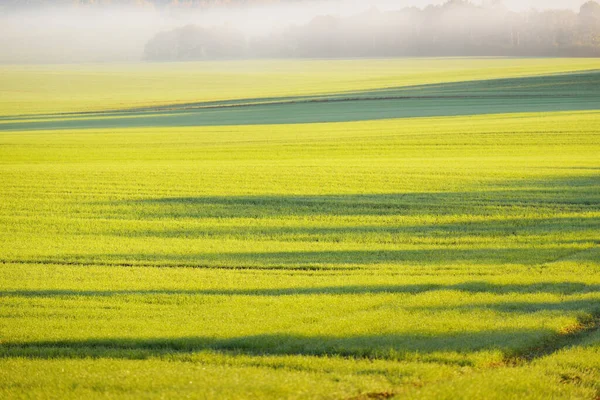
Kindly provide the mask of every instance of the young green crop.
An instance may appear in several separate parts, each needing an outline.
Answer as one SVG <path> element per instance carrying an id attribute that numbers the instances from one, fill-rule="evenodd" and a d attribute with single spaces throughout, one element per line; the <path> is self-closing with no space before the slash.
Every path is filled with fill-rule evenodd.
<path id="1" fill-rule="evenodd" d="M 594 70 L 598 70 L 600 65 L 597 59 L 556 59 L 462 58 L 446 59 L 327 60 L 309 60 L 217 62 L 103 65 L 50 65 L 0 66 L 0 115 L 9 115 L 110 110 L 205 101 L 228 100 L 323 94 L 448 82 L 531 76 Z"/>
<path id="2" fill-rule="evenodd" d="M 481 115 L 326 123 L 252 125 L 219 126 L 13 130 L 0 131 L 0 398 L 157 398 L 164 397 L 223 398 L 504 398 L 595 398 L 600 390 L 598 318 L 600 314 L 600 139 L 600 111 L 593 110 L 594 98 L 577 97 L 590 110 Z M 518 71 L 563 71 L 567 62 L 544 60 L 485 60 L 486 65 L 519 64 Z M 388 82 L 403 74 L 398 65 L 424 66 L 416 61 L 361 61 Z M 452 60 L 448 66 L 449 82 L 458 68 L 463 72 L 485 61 Z M 223 84 L 226 96 L 257 94 Z M 363 83 L 351 83 L 349 71 L 345 83 L 352 89 L 365 89 Z"/>

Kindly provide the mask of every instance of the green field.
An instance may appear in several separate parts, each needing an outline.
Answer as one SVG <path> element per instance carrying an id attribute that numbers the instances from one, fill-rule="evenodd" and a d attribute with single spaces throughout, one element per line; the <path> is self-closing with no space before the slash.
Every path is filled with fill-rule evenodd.
<path id="1" fill-rule="evenodd" d="M 600 387 L 600 61 L 588 59 L 433 59 L 415 60 L 279 61 L 101 66 L 0 66 L 0 373 L 0 398 L 172 398 L 463 399 L 599 399 Z"/>

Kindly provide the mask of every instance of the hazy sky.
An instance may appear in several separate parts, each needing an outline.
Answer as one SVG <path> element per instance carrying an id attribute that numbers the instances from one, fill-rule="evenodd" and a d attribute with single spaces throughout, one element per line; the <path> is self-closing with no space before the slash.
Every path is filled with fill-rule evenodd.
<path id="1" fill-rule="evenodd" d="M 355 14 L 375 6 L 381 10 L 398 9 L 410 6 L 424 7 L 429 4 L 442 4 L 443 0 L 306 0 L 279 5 L 236 9 L 221 9 L 178 12 L 166 10 L 162 12 L 149 8 L 122 9 L 118 10 L 83 7 L 76 9 L 36 9 L 31 6 L 27 12 L 0 14 L 0 62 L 74 62 L 131 61 L 140 60 L 145 44 L 155 33 L 189 24 L 210 26 L 228 24 L 250 35 L 261 35 L 292 24 L 304 24 L 317 15 L 346 15 Z M 578 9 L 586 0 L 504 0 L 504 4 L 516 10 L 532 8 L 565 8 Z M 487 0 L 474 0 L 474 4 Z"/>
<path id="2" fill-rule="evenodd" d="M 586 0 L 577 0 L 503 0 L 503 3 L 512 9 L 517 10 L 529 9 L 533 7 L 538 8 L 567 8 L 576 9 L 582 5 Z M 361 1 L 355 1 L 355 3 L 385 3 L 387 7 L 394 8 L 398 8 L 398 6 L 417 6 L 422 7 L 431 4 L 440 4 L 444 2 L 444 0 L 435 1 L 431 0 L 365 0 Z M 473 0 L 472 3 L 480 3 L 485 0 Z"/>

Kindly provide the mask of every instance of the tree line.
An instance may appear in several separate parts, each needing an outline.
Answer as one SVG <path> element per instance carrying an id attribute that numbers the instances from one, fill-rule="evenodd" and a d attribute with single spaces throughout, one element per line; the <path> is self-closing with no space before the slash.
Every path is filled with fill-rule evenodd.
<path id="1" fill-rule="evenodd" d="M 144 56 L 146 60 L 163 61 L 273 57 L 380 57 L 407 56 L 542 56 L 565 57 L 600 57 L 600 4 L 594 0 L 588 1 L 576 12 L 569 10 L 552 10 L 517 12 L 510 11 L 498 1 L 492 1 L 484 5 L 477 5 L 465 0 L 450 0 L 441 5 L 382 12 L 376 9 L 350 17 L 319 16 L 303 26 L 294 26 L 260 37 L 249 37 L 231 26 L 207 27 L 190 25 L 157 34 L 146 44 Z"/>

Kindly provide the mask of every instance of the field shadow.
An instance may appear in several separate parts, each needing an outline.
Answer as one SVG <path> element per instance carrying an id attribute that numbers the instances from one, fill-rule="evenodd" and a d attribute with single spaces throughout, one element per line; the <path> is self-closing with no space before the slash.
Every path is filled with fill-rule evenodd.
<path id="1" fill-rule="evenodd" d="M 596 247 L 580 249 L 565 248 L 558 246 L 539 249 L 534 246 L 522 248 L 492 247 L 457 248 L 448 246 L 429 249 L 310 251 L 206 253 L 178 254 L 154 253 L 114 253 L 67 255 L 48 258 L 35 258 L 17 261 L 33 264 L 96 265 L 130 267 L 179 267 L 217 269 L 310 270 L 357 270 L 371 267 L 400 266 L 429 267 L 433 270 L 440 266 L 466 268 L 476 266 L 506 266 L 537 267 L 576 256 L 578 261 L 598 261 Z M 12 260 L 2 260 L 8 263 Z"/>
<path id="2" fill-rule="evenodd" d="M 485 220 L 476 220 L 448 223 L 427 222 L 417 225 L 396 225 L 392 224 L 378 225 L 354 225 L 338 227 L 332 226 L 257 226 L 250 225 L 228 226 L 210 226 L 170 229 L 165 227 L 127 232 L 127 237 L 192 238 L 228 238 L 262 240 L 307 241 L 322 241 L 339 242 L 364 238 L 369 238 L 380 243 L 394 243 L 403 238 L 449 240 L 475 238 L 494 238 L 514 236 L 527 236 L 539 240 L 536 236 L 552 235 L 558 233 L 592 232 L 600 229 L 600 219 L 588 217 L 520 218 L 497 218 L 491 217 Z M 553 240 L 554 244 L 588 244 L 599 243 L 589 235 L 576 238 Z M 102 233 L 107 235 L 122 236 L 122 233 L 108 230 Z"/>
<path id="3" fill-rule="evenodd" d="M 554 312 L 567 312 L 571 313 L 575 312 L 585 314 L 590 314 L 595 315 L 600 314 L 600 302 L 597 297 L 592 299 L 586 299 L 564 300 L 554 302 L 518 301 L 507 301 L 480 303 L 472 303 L 459 305 L 435 306 L 419 306 L 411 307 L 412 310 L 417 310 L 431 312 L 440 312 L 455 311 L 467 313 L 478 310 L 488 310 L 501 313 L 513 313 L 528 314 Z"/>
<path id="4" fill-rule="evenodd" d="M 555 332 L 544 329 L 537 330 L 498 330 L 470 332 L 389 334 L 346 337 L 291 335 L 287 334 L 268 334 L 226 338 L 196 337 L 168 338 L 117 338 L 46 341 L 19 343 L 5 343 L 0 346 L 0 357 L 51 358 L 112 358 L 139 359 L 176 354 L 190 354 L 208 350 L 253 355 L 286 355 L 337 356 L 363 358 L 376 358 L 402 360 L 416 354 L 429 354 L 441 352 L 467 353 L 485 350 L 497 350 L 510 353 L 514 348 L 528 347 L 539 341 L 553 337 Z"/>
<path id="5" fill-rule="evenodd" d="M 540 266 L 560 260 L 598 261 L 600 244 L 595 234 L 600 228 L 600 219 L 591 213 L 600 212 L 600 175 L 570 177 L 553 177 L 496 182 L 474 191 L 450 192 L 379 194 L 216 196 L 148 198 L 92 203 L 95 217 L 139 221 L 174 220 L 164 224 L 127 224 L 132 228 L 107 224 L 99 225 L 102 235 L 115 237 L 206 238 L 283 242 L 301 242 L 354 243 L 353 250 L 340 250 L 340 246 L 321 251 L 325 243 L 309 251 L 276 251 L 260 250 L 244 252 L 202 252 L 182 254 L 162 252 L 68 254 L 17 261 L 44 264 L 141 266 L 209 268 L 285 269 L 311 270 L 328 269 L 358 269 L 370 265 L 395 265 L 467 267 L 505 265 Z M 366 219 L 371 225 L 361 225 L 357 222 L 333 222 L 298 224 L 288 224 L 284 219 L 298 217 L 351 217 L 356 216 L 390 217 L 399 216 L 415 217 L 411 223 L 403 224 L 390 218 L 379 222 L 377 218 Z M 267 223 L 254 223 L 252 219 L 273 219 Z M 401 249 L 390 246 L 398 243 L 408 245 Z M 245 221 L 225 221 L 236 218 L 249 218 Z"/>
<path id="6" fill-rule="evenodd" d="M 600 176 L 586 176 L 586 177 L 552 178 L 536 180 L 510 181 L 475 191 L 371 194 L 311 195 L 300 196 L 282 195 L 229 196 L 169 197 L 119 201 L 95 205 L 105 207 L 104 211 L 117 215 L 130 214 L 142 218 L 269 218 L 285 216 L 307 216 L 324 215 L 333 216 L 450 215 L 455 214 L 478 215 L 489 215 L 501 209 L 524 210 L 532 208 L 567 211 L 600 210 Z"/>
<path id="7" fill-rule="evenodd" d="M 577 345 L 596 334 L 600 326 L 600 310 L 597 303 L 590 301 L 575 301 L 564 304 L 552 303 L 526 304 L 529 310 L 532 306 L 545 311 L 580 311 L 578 323 L 560 332 L 545 328 L 533 329 L 506 329 L 471 331 L 463 329 L 452 332 L 416 332 L 347 336 L 312 336 L 288 334 L 263 334 L 224 338 L 206 337 L 143 338 L 98 338 L 48 341 L 12 342 L 0 344 L 0 358 L 58 359 L 63 358 L 102 358 L 133 359 L 185 355 L 208 351 L 213 351 L 235 355 L 265 356 L 269 355 L 328 356 L 396 360 L 416 360 L 464 365 L 473 364 L 468 355 L 484 351 L 502 353 L 502 363 L 513 364 L 549 355 L 561 349 Z M 499 306 L 509 308 L 504 311 L 515 312 L 523 303 L 508 303 Z"/>
<path id="8" fill-rule="evenodd" d="M 53 289 L 29 290 L 6 290 L 0 291 L 0 297 L 102 297 L 125 296 L 181 295 L 198 296 L 263 296 L 268 297 L 291 296 L 340 295 L 399 294 L 419 294 L 437 291 L 453 291 L 473 294 L 482 293 L 488 293 L 497 295 L 512 294 L 538 294 L 543 293 L 561 295 L 569 295 L 595 293 L 600 293 L 600 285 L 577 282 L 538 282 L 530 284 L 496 284 L 483 281 L 479 282 L 469 282 L 454 284 L 420 284 L 398 285 L 364 285 L 269 288 L 227 289 L 158 289 L 136 290 L 97 290 Z M 589 308 L 590 304 L 582 300 L 581 303 L 564 302 L 547 304 L 558 304 L 557 307 L 573 305 L 577 307 Z M 512 303 L 516 307 L 531 305 L 531 303 Z M 501 304 L 509 310 L 513 307 L 510 302 Z M 544 309 L 544 303 L 539 303 Z"/>

